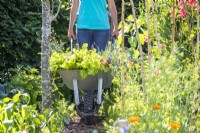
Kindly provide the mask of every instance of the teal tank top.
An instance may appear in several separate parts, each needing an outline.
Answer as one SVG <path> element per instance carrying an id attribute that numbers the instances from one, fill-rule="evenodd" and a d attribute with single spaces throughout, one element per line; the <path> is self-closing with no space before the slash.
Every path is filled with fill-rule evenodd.
<path id="1" fill-rule="evenodd" d="M 77 28 L 82 29 L 110 29 L 109 20 L 106 7 L 106 0 L 80 0 L 80 5 L 78 13 L 77 22 Z"/>

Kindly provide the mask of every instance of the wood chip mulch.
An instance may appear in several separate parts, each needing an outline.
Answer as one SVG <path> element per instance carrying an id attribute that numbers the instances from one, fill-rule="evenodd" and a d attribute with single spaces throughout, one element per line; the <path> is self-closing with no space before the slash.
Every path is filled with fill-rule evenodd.
<path id="1" fill-rule="evenodd" d="M 70 123 L 71 124 L 65 125 L 66 129 L 66 133 L 103 133 L 106 131 L 103 131 L 103 127 L 102 120 L 103 118 L 98 116 L 94 116 L 94 123 L 91 125 L 87 125 L 83 123 L 83 119 L 77 115 L 75 116 L 73 116 Z"/>

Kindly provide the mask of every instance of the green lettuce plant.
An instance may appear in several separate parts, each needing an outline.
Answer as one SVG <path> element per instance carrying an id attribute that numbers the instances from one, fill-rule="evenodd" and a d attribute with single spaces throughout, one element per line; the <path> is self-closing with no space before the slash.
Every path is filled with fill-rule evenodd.
<path id="1" fill-rule="evenodd" d="M 58 72 L 56 71 L 60 69 L 73 70 L 79 70 L 82 77 L 82 78 L 86 78 L 89 75 L 94 75 L 98 73 L 99 71 L 108 72 L 109 70 L 109 61 L 103 58 L 105 57 L 96 52 L 96 49 L 90 50 L 87 49 L 87 44 L 84 44 L 81 49 L 73 49 L 73 53 L 72 56 L 70 51 L 62 52 L 64 51 L 58 51 L 60 52 L 53 51 L 50 60 L 50 67 L 52 72 Z"/>

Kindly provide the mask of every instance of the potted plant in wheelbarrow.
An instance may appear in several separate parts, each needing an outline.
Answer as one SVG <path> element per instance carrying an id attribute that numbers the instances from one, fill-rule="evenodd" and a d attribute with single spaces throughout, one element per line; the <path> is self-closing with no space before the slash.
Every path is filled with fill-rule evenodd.
<path id="1" fill-rule="evenodd" d="M 110 88 L 110 87 L 112 83 L 112 77 L 109 66 L 110 62 L 108 59 L 106 59 L 101 55 L 96 52 L 96 49 L 90 50 L 87 49 L 87 44 L 84 44 L 81 49 L 73 49 L 73 53 L 72 55 L 70 51 L 62 52 L 52 52 L 52 54 L 50 60 L 51 71 L 58 72 L 63 80 L 63 81 L 69 89 L 73 90 L 74 94 L 74 100 L 76 107 L 76 109 L 79 115 L 84 118 L 84 123 L 87 124 L 92 124 L 93 122 L 93 117 L 96 113 L 97 114 L 102 102 L 102 93 L 104 89 Z"/>

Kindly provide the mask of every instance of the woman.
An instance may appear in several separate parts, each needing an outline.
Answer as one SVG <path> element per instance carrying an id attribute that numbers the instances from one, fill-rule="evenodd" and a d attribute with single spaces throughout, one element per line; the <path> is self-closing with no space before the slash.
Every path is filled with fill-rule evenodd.
<path id="1" fill-rule="evenodd" d="M 68 37 L 71 38 L 75 39 L 75 35 L 73 29 L 76 18 L 77 16 L 77 37 L 78 43 L 80 47 L 85 43 L 89 44 L 88 45 L 88 49 L 92 49 L 92 44 L 96 48 L 100 50 L 105 50 L 107 44 L 111 34 L 112 38 L 113 36 L 118 37 L 119 33 L 118 30 L 117 13 L 116 6 L 114 0 L 73 0 L 71 9 L 70 14 L 70 19 L 68 33 Z M 112 31 L 110 31 L 109 17 L 107 11 L 106 5 L 108 2 L 109 11 L 111 15 L 111 20 L 113 27 Z"/>

